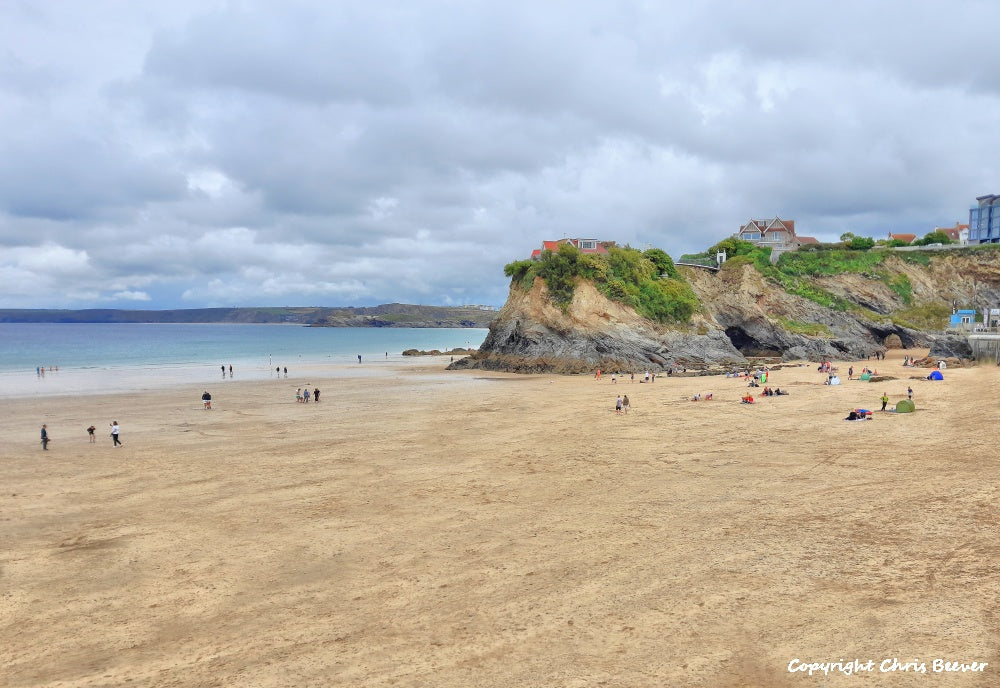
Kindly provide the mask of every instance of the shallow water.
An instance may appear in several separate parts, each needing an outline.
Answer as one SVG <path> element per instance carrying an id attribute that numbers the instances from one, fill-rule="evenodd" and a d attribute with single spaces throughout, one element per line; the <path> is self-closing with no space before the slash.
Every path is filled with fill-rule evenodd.
<path id="1" fill-rule="evenodd" d="M 22 324 L 0 324 L 0 398 L 89 394 L 144 390 L 184 384 L 216 384 L 232 380 L 285 379 L 284 368 L 288 369 L 287 379 L 302 381 L 304 377 L 350 376 L 357 377 L 384 375 L 398 372 L 399 366 L 426 364 L 427 357 L 403 357 L 401 351 L 412 348 L 422 350 L 477 347 L 487 332 L 481 329 L 354 328 L 306 328 L 298 326 L 251 325 Z M 233 378 L 227 374 L 230 364 L 233 368 Z M 281 367 L 280 378 L 274 370 Z"/>

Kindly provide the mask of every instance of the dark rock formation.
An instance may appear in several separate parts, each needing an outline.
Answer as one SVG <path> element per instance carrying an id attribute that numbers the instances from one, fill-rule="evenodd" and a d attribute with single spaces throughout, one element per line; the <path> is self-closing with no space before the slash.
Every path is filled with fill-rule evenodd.
<path id="1" fill-rule="evenodd" d="M 1000 298 L 1000 252 L 968 252 L 965 257 L 953 253 L 933 260 L 927 268 L 890 258 L 912 286 L 912 299 L 905 300 L 881 281 L 854 274 L 816 278 L 824 290 L 858 306 L 847 310 L 835 310 L 789 293 L 767 280 L 750 264 L 733 264 L 716 273 L 689 268 L 682 269 L 703 307 L 688 326 L 663 326 L 641 318 L 634 310 L 605 298 L 587 281 L 578 282 L 572 303 L 564 313 L 549 301 L 544 281 L 538 279 L 530 291 L 513 284 L 507 302 L 491 325 L 489 334 L 477 352 L 452 364 L 451 368 L 473 368 L 532 373 L 542 372 L 579 373 L 601 368 L 606 371 L 669 371 L 681 368 L 714 370 L 747 365 L 750 357 L 779 357 L 784 360 L 862 359 L 891 347 L 917 348 L 928 347 L 935 358 L 969 359 L 971 351 L 963 335 L 925 332 L 895 323 L 890 315 L 918 303 L 936 304 L 939 310 L 956 302 Z"/>

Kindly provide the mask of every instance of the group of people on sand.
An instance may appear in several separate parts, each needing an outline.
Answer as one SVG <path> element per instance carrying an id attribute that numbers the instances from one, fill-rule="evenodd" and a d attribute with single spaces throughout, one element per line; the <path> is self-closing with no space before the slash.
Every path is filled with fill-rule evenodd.
<path id="1" fill-rule="evenodd" d="M 657 375 L 655 371 L 646 370 L 641 376 L 639 380 L 640 384 L 647 383 L 654 383 Z M 611 382 L 615 385 L 619 379 L 625 380 L 626 374 L 619 372 L 611 373 Z M 666 370 L 666 374 L 670 376 L 675 372 L 687 372 L 686 368 L 671 367 Z M 600 381 L 602 377 L 602 369 L 595 369 L 595 380 Z M 636 372 L 627 373 L 627 376 L 632 383 L 636 382 Z"/>
<path id="2" fill-rule="evenodd" d="M 630 401 L 627 395 L 619 395 L 616 400 L 615 409 L 617 414 L 627 414 L 629 410 L 630 406 Z"/>
<path id="3" fill-rule="evenodd" d="M 871 376 L 878 376 L 878 371 L 876 370 L 870 369 L 866 366 L 861 369 L 860 374 L 862 375 L 867 374 Z M 848 370 L 849 376 L 849 380 L 853 380 L 854 372 L 853 366 L 850 366 Z"/>
<path id="4" fill-rule="evenodd" d="M 762 396 L 781 396 L 790 394 L 786 391 L 783 391 L 778 388 L 772 389 L 768 387 L 764 387 L 762 391 Z"/>
<path id="5" fill-rule="evenodd" d="M 310 400 L 310 395 L 317 404 L 320 400 L 320 391 L 317 387 L 312 392 L 307 388 L 298 388 L 296 391 L 296 402 L 303 403 L 308 403 Z"/>
<path id="6" fill-rule="evenodd" d="M 113 447 L 124 446 L 120 440 L 120 427 L 117 420 L 110 422 L 110 435 L 113 441 Z M 43 450 L 48 450 L 48 443 L 52 440 L 48 433 L 47 424 L 41 425 L 40 439 Z M 89 443 L 96 443 L 96 426 L 92 425 L 86 428 L 89 438 Z"/>

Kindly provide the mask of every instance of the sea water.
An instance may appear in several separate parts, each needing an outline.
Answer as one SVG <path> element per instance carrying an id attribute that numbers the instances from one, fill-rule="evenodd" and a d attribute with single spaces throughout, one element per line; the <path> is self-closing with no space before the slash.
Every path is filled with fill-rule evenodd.
<path id="1" fill-rule="evenodd" d="M 74 394 L 146 389 L 170 384 L 218 380 L 233 366 L 233 379 L 262 379 L 289 371 L 290 376 L 308 374 L 338 366 L 351 366 L 352 375 L 378 375 L 381 364 L 415 360 L 401 355 L 407 349 L 444 351 L 456 348 L 478 348 L 488 330 L 473 328 L 324 328 L 289 325 L 221 324 L 180 324 L 0 323 L 0 397 L 32 396 L 42 394 Z"/>

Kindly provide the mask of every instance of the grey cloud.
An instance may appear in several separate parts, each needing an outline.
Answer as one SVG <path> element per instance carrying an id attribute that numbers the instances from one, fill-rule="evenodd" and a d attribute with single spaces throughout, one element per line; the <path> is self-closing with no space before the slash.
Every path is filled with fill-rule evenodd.
<path id="1" fill-rule="evenodd" d="M 891 229 L 921 232 L 966 218 L 969 203 L 997 179 L 996 157 L 984 142 L 1000 116 L 1000 100 L 988 33 L 998 14 L 987 3 L 841 3 L 828 7 L 788 0 L 762 7 L 743 3 L 459 3 L 426 1 L 395 6 L 359 2 L 179 2 L 141 8 L 96 0 L 84 9 L 24 4 L 0 10 L 0 36 L 9 46 L 0 63 L 0 280 L 32 280 L 46 296 L 6 291 L 11 303 L 80 305 L 89 300 L 150 298 L 149 306 L 421 301 L 426 303 L 503 302 L 506 292 L 503 264 L 528 255 L 543 239 L 575 234 L 662 247 L 674 255 L 707 247 L 755 215 L 791 217 L 803 233 L 831 239 L 848 230 L 880 236 Z M 58 276 L 36 275 L 30 255 L 62 257 Z"/>

